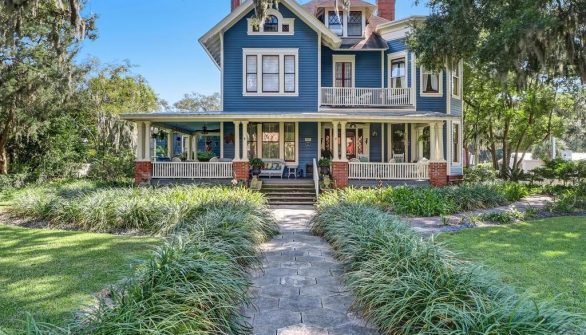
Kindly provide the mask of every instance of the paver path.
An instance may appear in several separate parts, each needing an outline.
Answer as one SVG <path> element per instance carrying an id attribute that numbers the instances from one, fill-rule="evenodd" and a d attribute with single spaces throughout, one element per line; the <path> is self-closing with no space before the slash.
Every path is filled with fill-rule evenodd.
<path id="1" fill-rule="evenodd" d="M 274 214 L 279 223 L 281 234 L 262 246 L 265 255 L 264 270 L 253 273 L 253 286 L 250 293 L 253 298 L 253 305 L 246 312 L 253 327 L 253 335 L 310 335 L 335 335 L 348 335 L 377 334 L 373 329 L 366 326 L 364 321 L 354 315 L 348 309 L 352 302 L 352 297 L 347 289 L 340 283 L 341 267 L 333 258 L 329 244 L 321 238 L 312 235 L 309 228 L 309 223 L 315 212 L 310 209 L 275 209 Z"/>
<path id="2" fill-rule="evenodd" d="M 543 210 L 547 205 L 552 203 L 553 199 L 549 196 L 537 195 L 529 196 L 519 201 L 506 206 L 460 213 L 448 216 L 449 225 L 444 225 L 440 216 L 432 217 L 417 217 L 413 218 L 407 217 L 403 218 L 406 222 L 410 224 L 414 230 L 426 236 L 437 234 L 443 232 L 452 232 L 472 227 L 462 223 L 468 216 L 475 216 L 483 214 L 503 212 L 515 209 L 521 212 L 525 212 L 530 208 L 537 210 Z M 489 223 L 477 223 L 474 227 L 492 226 L 495 224 Z"/>

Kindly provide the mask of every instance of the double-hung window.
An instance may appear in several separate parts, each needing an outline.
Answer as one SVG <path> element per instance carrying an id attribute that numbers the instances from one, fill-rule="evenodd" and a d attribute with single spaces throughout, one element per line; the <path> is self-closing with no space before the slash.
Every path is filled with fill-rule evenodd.
<path id="1" fill-rule="evenodd" d="M 406 65 L 405 58 L 398 58 L 400 59 L 395 59 L 391 61 L 391 79 L 390 77 L 391 88 L 407 88 Z"/>
<path id="2" fill-rule="evenodd" d="M 436 72 L 428 70 L 422 67 L 420 71 L 421 73 L 421 81 L 420 79 L 421 87 L 421 94 L 425 96 L 442 96 L 442 72 Z"/>
<path id="3" fill-rule="evenodd" d="M 279 156 L 280 146 L 280 138 L 279 123 L 262 123 L 262 158 L 273 159 L 278 159 L 280 155 Z"/>
<path id="4" fill-rule="evenodd" d="M 455 62 L 455 63 L 452 67 L 452 96 L 456 98 L 460 98 L 461 94 L 462 79 L 461 70 L 459 62 Z"/>
<path id="5" fill-rule="evenodd" d="M 285 122 L 284 125 L 284 159 L 288 162 L 292 162 L 296 161 L 296 147 L 295 142 L 296 136 L 295 131 L 296 133 L 296 124 L 292 122 Z"/>
<path id="6" fill-rule="evenodd" d="M 461 157 L 460 136 L 460 124 L 454 122 L 452 125 L 452 158 L 452 162 L 455 164 L 460 164 Z"/>
<path id="7" fill-rule="evenodd" d="M 248 139 L 247 144 L 248 156 L 251 158 L 256 158 L 257 156 L 257 143 L 258 139 L 257 134 L 257 124 L 255 123 L 248 123 L 247 127 L 247 131 Z"/>
<path id="8" fill-rule="evenodd" d="M 244 84 L 243 95 L 298 95 L 298 49 L 244 49 Z"/>

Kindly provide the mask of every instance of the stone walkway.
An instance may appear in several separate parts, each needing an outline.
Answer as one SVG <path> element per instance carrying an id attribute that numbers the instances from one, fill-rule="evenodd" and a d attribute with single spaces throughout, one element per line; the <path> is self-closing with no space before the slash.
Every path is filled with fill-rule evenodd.
<path id="1" fill-rule="evenodd" d="M 478 223 L 473 226 L 465 224 L 465 218 L 472 216 L 477 216 L 482 214 L 503 212 L 511 210 L 517 210 L 524 213 L 527 209 L 543 210 L 549 204 L 553 202 L 552 198 L 548 196 L 538 195 L 527 197 L 519 201 L 509 205 L 495 208 L 478 210 L 469 212 L 465 212 L 447 216 L 449 225 L 444 225 L 441 217 L 418 217 L 414 218 L 406 217 L 401 218 L 411 225 L 414 230 L 425 236 L 429 236 L 443 232 L 451 232 L 469 228 L 488 226 L 495 226 L 491 223 Z"/>
<path id="2" fill-rule="evenodd" d="M 309 228 L 309 222 L 315 213 L 312 207 L 305 208 L 274 209 L 274 214 L 280 225 L 281 234 L 261 247 L 265 253 L 264 270 L 252 274 L 253 286 L 250 293 L 253 298 L 253 305 L 246 312 L 252 325 L 254 335 L 363 335 L 378 334 L 371 328 L 366 326 L 365 322 L 348 310 L 352 302 L 352 298 L 347 288 L 340 283 L 341 267 L 333 258 L 329 244 L 321 238 L 312 235 Z"/>

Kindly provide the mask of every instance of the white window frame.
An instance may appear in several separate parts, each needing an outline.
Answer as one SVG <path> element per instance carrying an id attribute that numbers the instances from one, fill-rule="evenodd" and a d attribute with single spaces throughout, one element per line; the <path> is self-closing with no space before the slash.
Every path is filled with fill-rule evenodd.
<path id="1" fill-rule="evenodd" d="M 463 137 L 462 139 L 463 133 L 462 128 L 461 121 L 452 121 L 450 132 L 450 136 L 449 136 L 451 140 L 450 143 L 451 148 L 450 151 L 451 155 L 450 160 L 452 166 L 462 166 L 463 162 L 462 148 L 463 146 Z M 454 132 L 454 126 L 457 125 L 458 129 L 458 138 L 457 149 L 458 151 L 455 156 L 453 150 L 454 140 L 453 136 Z M 454 162 L 454 156 L 460 157 L 458 162 Z"/>
<path id="2" fill-rule="evenodd" d="M 252 22 L 253 21 L 252 17 L 247 19 L 248 23 L 248 35 L 264 35 L 268 36 L 273 35 L 294 35 L 295 31 L 294 27 L 295 19 L 293 18 L 284 18 L 280 12 L 274 9 L 269 9 L 267 12 L 267 16 L 273 16 L 277 17 L 278 21 L 278 32 L 264 32 L 264 22 L 259 25 L 259 31 L 254 31 Z M 284 33 L 282 29 L 283 25 L 289 25 L 289 31 Z"/>
<path id="3" fill-rule="evenodd" d="M 337 87 L 335 86 L 336 80 L 336 63 L 348 63 L 346 62 L 352 63 L 352 88 L 356 88 L 355 81 L 356 83 L 356 59 L 355 55 L 333 55 L 332 58 L 332 87 Z"/>
<path id="4" fill-rule="evenodd" d="M 419 88 L 420 86 L 420 95 L 424 97 L 443 97 L 443 71 L 440 71 L 438 75 L 439 80 L 438 85 L 438 93 L 428 93 L 424 92 L 424 87 L 423 89 L 424 82 L 423 77 L 424 79 L 424 73 L 426 72 L 425 68 L 421 66 L 420 69 L 420 83 Z"/>
<path id="5" fill-rule="evenodd" d="M 364 9 L 351 9 L 351 11 L 362 12 L 362 36 L 348 36 L 347 24 L 348 22 L 349 11 L 342 10 L 340 7 L 338 10 L 343 12 L 341 17 L 343 28 L 343 34 L 339 37 L 346 37 L 359 38 L 365 36 L 366 24 L 366 14 Z M 329 30 L 329 12 L 336 12 L 336 7 L 328 7 L 330 8 L 325 8 L 324 23 Z"/>
<path id="6" fill-rule="evenodd" d="M 463 98 L 462 97 L 463 89 L 463 62 L 459 61 L 456 66 L 458 70 L 459 74 L 459 76 L 454 75 L 455 71 L 451 70 L 451 76 L 450 89 L 452 98 L 459 99 Z M 454 92 L 453 88 L 453 84 L 454 80 L 458 80 L 458 92 Z"/>
<path id="7" fill-rule="evenodd" d="M 287 48 L 266 49 L 246 48 L 243 51 L 243 64 L 242 68 L 243 74 L 243 85 L 242 92 L 243 96 L 254 96 L 281 97 L 285 96 L 294 97 L 299 96 L 299 83 L 300 79 L 299 70 L 299 49 Z M 262 90 L 262 56 L 279 56 L 279 92 L 275 92 L 263 93 Z M 257 92 L 247 92 L 247 56 L 254 56 L 257 55 Z M 285 56 L 295 56 L 295 92 L 285 92 Z"/>
<path id="8" fill-rule="evenodd" d="M 392 70 L 392 61 L 403 58 L 405 61 L 405 72 L 406 84 L 406 88 L 410 88 L 409 81 L 409 67 L 407 53 L 404 51 L 400 52 L 399 52 L 388 54 L 387 57 L 387 88 L 392 88 L 391 84 Z"/>
<path id="9" fill-rule="evenodd" d="M 285 162 L 285 166 L 299 166 L 299 158 L 301 147 L 299 140 L 299 121 L 268 121 L 264 122 L 257 122 L 257 158 L 265 159 L 262 155 L 263 150 L 262 131 L 262 123 L 279 123 L 279 153 L 280 159 L 284 159 L 284 138 L 285 134 L 284 125 L 286 123 L 295 123 L 295 161 L 289 161 Z"/>

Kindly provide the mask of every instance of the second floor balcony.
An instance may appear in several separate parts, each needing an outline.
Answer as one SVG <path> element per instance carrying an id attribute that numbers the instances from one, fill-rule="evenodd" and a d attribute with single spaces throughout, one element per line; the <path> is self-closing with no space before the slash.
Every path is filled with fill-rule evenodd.
<path id="1" fill-rule="evenodd" d="M 321 87 L 321 98 L 320 105 L 326 107 L 381 107 L 385 108 L 402 107 L 407 107 L 412 105 L 412 101 L 411 88 L 365 88 L 343 87 Z"/>

